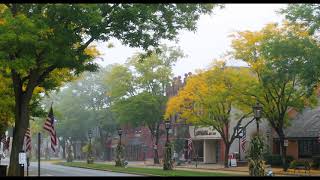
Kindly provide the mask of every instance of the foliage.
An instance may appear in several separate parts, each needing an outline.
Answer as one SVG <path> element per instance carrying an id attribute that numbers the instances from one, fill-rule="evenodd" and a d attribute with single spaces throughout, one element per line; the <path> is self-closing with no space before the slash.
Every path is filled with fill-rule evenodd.
<path id="1" fill-rule="evenodd" d="M 223 141 L 227 148 L 225 153 L 229 155 L 229 149 L 236 136 L 236 132 L 230 133 L 224 130 L 230 128 L 231 116 L 231 109 L 237 109 L 234 114 L 237 124 L 240 124 L 244 118 L 248 117 L 252 110 L 251 106 L 253 103 L 253 98 L 247 98 L 242 94 L 252 88 L 257 81 L 248 68 L 238 68 L 228 67 L 223 64 L 218 62 L 212 69 L 200 72 L 199 74 L 188 77 L 186 85 L 177 93 L 179 94 L 168 101 L 165 116 L 165 118 L 169 118 L 172 115 L 179 113 L 180 119 L 186 119 L 187 123 L 191 123 L 195 125 L 207 126 L 211 126 L 220 133 Z M 227 157 L 226 155 L 225 166 L 227 166 Z"/>
<path id="2" fill-rule="evenodd" d="M 88 149 L 87 154 L 87 162 L 88 164 L 92 164 L 94 161 L 93 152 L 93 148 L 92 144 L 88 144 L 88 148 L 87 151 Z"/>
<path id="3" fill-rule="evenodd" d="M 267 165 L 268 164 L 278 166 L 280 166 L 282 163 L 282 156 L 279 154 L 265 154 L 263 158 Z M 287 163 L 291 163 L 294 159 L 294 157 L 292 156 L 288 156 L 286 157 Z"/>
<path id="4" fill-rule="evenodd" d="M 143 125 L 148 127 L 151 133 L 153 141 L 157 146 L 160 135 L 160 124 L 163 120 L 163 116 L 167 99 L 165 95 L 166 89 L 170 83 L 172 75 L 172 67 L 178 59 L 183 56 L 180 50 L 174 47 L 169 47 L 162 45 L 160 50 L 162 52 L 153 52 L 148 56 L 142 56 L 142 54 L 138 54 L 129 59 L 126 65 L 114 65 L 105 75 L 105 82 L 110 88 L 108 92 L 112 101 L 111 111 L 115 113 L 115 117 L 120 124 L 130 124 L 134 126 L 139 126 Z M 157 152 L 156 150 L 154 158 L 155 163 L 159 163 Z"/>
<path id="5" fill-rule="evenodd" d="M 172 154 L 173 144 L 169 142 L 166 142 L 164 152 L 164 159 L 163 170 L 171 170 L 173 169 L 173 165 Z"/>
<path id="6" fill-rule="evenodd" d="M 265 176 L 265 165 L 263 159 L 264 143 L 262 137 L 258 135 L 256 135 L 251 139 L 250 144 L 250 148 L 247 155 L 249 168 L 249 175 L 252 176 Z"/>
<path id="7" fill-rule="evenodd" d="M 319 35 L 320 25 L 319 14 L 320 16 L 319 8 L 319 4 L 292 4 L 287 6 L 288 7 L 283 9 L 282 8 L 281 13 L 285 15 L 286 19 L 293 24 L 297 24 L 301 25 L 306 28 L 306 31 L 319 42 L 320 38 Z M 308 63 L 305 63 L 304 66 L 305 66 L 304 70 L 300 72 L 301 76 L 305 80 L 302 82 L 308 86 L 314 87 L 312 86 L 317 86 L 320 80 L 319 75 L 320 77 L 319 73 L 320 61 L 318 60 L 319 54 L 315 56 L 313 53 L 314 60 L 309 57 L 306 59 Z"/>
<path id="8" fill-rule="evenodd" d="M 112 134 L 115 130 L 116 123 L 113 121 L 113 117 L 109 109 L 110 103 L 109 96 L 107 96 L 107 87 L 102 82 L 102 74 L 104 73 L 104 69 L 102 69 L 98 72 L 94 73 L 85 73 L 77 80 L 68 84 L 60 92 L 52 93 L 46 98 L 43 99 L 42 104 L 48 107 L 50 102 L 54 102 L 53 107 L 55 116 L 57 120 L 56 129 L 58 136 L 67 137 L 71 137 L 76 140 L 87 141 L 87 134 L 88 130 L 99 126 L 100 134 L 102 136 L 107 136 L 107 133 Z"/>
<path id="9" fill-rule="evenodd" d="M 10 79 L 5 77 L 0 74 L 0 90 L 1 88 L 0 95 L 0 100 L 1 98 L 0 105 L 0 134 L 3 134 L 7 128 L 8 127 L 12 125 L 14 121 L 14 102 L 12 89 Z"/>
<path id="10" fill-rule="evenodd" d="M 320 168 L 320 156 L 316 156 L 312 157 L 313 161 L 312 162 L 312 166 L 313 168 L 318 169 Z"/>
<path id="11" fill-rule="evenodd" d="M 9 175 L 18 175 L 18 160 L 17 155 L 22 148 L 23 136 L 29 122 L 29 111 L 28 106 L 37 87 L 42 89 L 47 92 L 60 87 L 66 82 L 70 81 L 77 75 L 85 71 L 93 71 L 97 70 L 97 66 L 93 61 L 95 57 L 99 54 L 94 46 L 90 45 L 94 41 L 107 41 L 111 38 L 115 38 L 119 40 L 124 44 L 134 47 L 141 47 L 145 50 L 157 46 L 160 39 L 167 39 L 171 40 L 175 38 L 179 30 L 185 29 L 192 30 L 196 30 L 196 22 L 199 18 L 201 14 L 209 14 L 216 5 L 210 4 L 154 4 L 150 5 L 140 4 L 30 4 L 13 4 L 9 3 L 0 5 L 0 66 L 11 75 L 15 98 L 15 104 L 17 111 L 15 122 L 15 132 L 20 135 L 14 136 L 9 171 Z"/>
<path id="12" fill-rule="evenodd" d="M 124 154 L 125 152 L 124 150 L 124 146 L 119 144 L 118 143 L 116 150 L 115 166 L 118 167 L 124 167 L 125 165 L 125 161 L 124 156 L 125 158 Z"/>
<path id="13" fill-rule="evenodd" d="M 294 169 L 298 166 L 305 166 L 305 161 L 298 161 L 295 160 L 291 161 L 289 168 Z"/>
<path id="14" fill-rule="evenodd" d="M 320 22 L 319 18 L 320 14 L 319 9 L 319 4 L 290 4 L 285 8 L 280 11 L 281 13 L 285 15 L 285 18 L 291 22 L 296 23 L 302 24 L 308 28 L 310 34 L 314 34 L 318 32 L 320 27 Z"/>

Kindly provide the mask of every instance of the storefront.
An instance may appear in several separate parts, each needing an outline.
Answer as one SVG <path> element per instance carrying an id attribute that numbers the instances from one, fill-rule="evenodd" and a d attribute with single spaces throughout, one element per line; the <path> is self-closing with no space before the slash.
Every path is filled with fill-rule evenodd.
<path id="1" fill-rule="evenodd" d="M 312 159 L 316 157 L 320 156 L 320 116 L 320 107 L 312 109 L 306 109 L 300 114 L 297 113 L 296 117 L 291 121 L 291 126 L 285 129 L 286 142 L 288 142 L 284 144 L 287 146 L 287 155 L 291 156 L 295 159 Z M 281 154 L 279 138 L 275 134 L 273 144 L 273 154 Z"/>
<path id="2" fill-rule="evenodd" d="M 220 142 L 221 144 L 221 136 L 217 131 L 212 128 L 214 127 L 202 127 L 190 126 L 189 129 L 190 136 L 192 140 L 193 146 L 192 152 L 193 154 L 192 158 L 193 160 L 198 159 L 199 162 L 208 163 L 217 163 L 221 160 L 220 156 L 221 148 Z"/>

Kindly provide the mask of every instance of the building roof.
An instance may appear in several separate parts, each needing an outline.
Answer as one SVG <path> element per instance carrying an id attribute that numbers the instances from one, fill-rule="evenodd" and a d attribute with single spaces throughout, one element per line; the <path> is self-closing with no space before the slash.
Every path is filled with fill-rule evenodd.
<path id="1" fill-rule="evenodd" d="M 290 138 L 295 137 L 319 137 L 320 127 L 320 106 L 317 106 L 317 107 L 313 109 L 307 108 L 301 113 L 298 114 L 291 122 L 291 126 L 286 129 L 285 132 L 286 137 Z"/>

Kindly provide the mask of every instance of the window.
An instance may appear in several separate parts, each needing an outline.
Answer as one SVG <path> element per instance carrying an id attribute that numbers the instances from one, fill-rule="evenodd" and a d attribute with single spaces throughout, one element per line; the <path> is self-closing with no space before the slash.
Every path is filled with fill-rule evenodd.
<path id="1" fill-rule="evenodd" d="M 220 157 L 220 141 L 216 141 L 216 162 L 217 164 L 220 160 L 219 155 Z"/>
<path id="2" fill-rule="evenodd" d="M 298 148 L 299 154 L 299 158 L 309 158 L 316 155 L 320 155 L 320 143 L 318 142 L 317 142 L 316 138 L 309 138 L 307 139 L 302 139 L 298 141 L 298 145 L 299 149 Z"/>

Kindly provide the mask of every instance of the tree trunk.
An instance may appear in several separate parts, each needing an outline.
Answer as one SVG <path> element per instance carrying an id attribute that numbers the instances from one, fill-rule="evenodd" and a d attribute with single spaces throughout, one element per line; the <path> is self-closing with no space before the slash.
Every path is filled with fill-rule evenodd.
<path id="1" fill-rule="evenodd" d="M 284 135 L 280 135 L 282 136 L 279 136 L 280 142 L 281 155 L 282 159 L 282 166 L 284 171 L 288 171 L 287 170 L 288 166 L 287 168 L 286 157 L 286 147 L 284 145 L 284 139 L 285 139 Z"/>
<path id="2" fill-rule="evenodd" d="M 228 157 L 229 153 L 230 145 L 226 143 L 225 144 L 226 147 L 225 150 L 224 165 L 225 168 L 228 168 L 229 167 L 228 160 L 229 155 Z"/>
<path id="3" fill-rule="evenodd" d="M 73 151 L 74 155 L 74 159 L 77 160 L 78 156 L 77 158 L 77 148 L 76 150 L 77 146 L 76 143 L 78 142 L 76 141 L 75 140 L 73 144 L 72 142 Z"/>
<path id="4" fill-rule="evenodd" d="M 63 149 L 63 159 L 66 159 L 65 144 L 65 138 L 63 138 L 63 141 L 61 145 Z"/>
<path id="5" fill-rule="evenodd" d="M 154 150 L 154 164 L 160 164 L 158 150 L 158 138 L 156 138 L 156 140 L 155 144 L 157 148 L 155 149 Z"/>
<path id="6" fill-rule="evenodd" d="M 18 176 L 20 175 L 18 159 L 19 152 L 22 151 L 25 132 L 28 126 L 29 120 L 29 116 L 28 107 L 29 101 L 25 100 L 27 98 L 22 98 L 24 94 L 20 93 L 18 97 L 16 95 L 15 100 L 15 125 L 13 134 L 12 149 L 11 148 L 10 162 L 8 175 L 11 176 Z"/>

